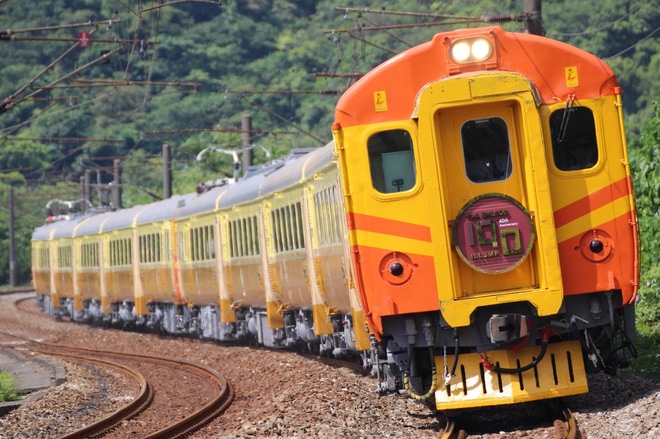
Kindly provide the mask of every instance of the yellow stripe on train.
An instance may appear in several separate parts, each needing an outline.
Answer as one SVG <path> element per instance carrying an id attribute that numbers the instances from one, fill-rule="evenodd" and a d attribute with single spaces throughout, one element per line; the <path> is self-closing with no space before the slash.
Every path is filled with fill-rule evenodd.
<path id="1" fill-rule="evenodd" d="M 432 243 L 394 235 L 359 230 L 354 232 L 362 246 L 387 249 L 395 248 L 399 251 L 404 252 L 423 255 L 432 255 Z"/>
<path id="2" fill-rule="evenodd" d="M 622 197 L 607 205 L 589 212 L 589 213 L 578 218 L 563 226 L 557 228 L 557 241 L 560 243 L 580 234 L 592 229 L 594 224 L 594 219 L 598 219 L 598 224 L 604 224 L 624 215 L 630 214 L 630 204 L 627 197 Z"/>

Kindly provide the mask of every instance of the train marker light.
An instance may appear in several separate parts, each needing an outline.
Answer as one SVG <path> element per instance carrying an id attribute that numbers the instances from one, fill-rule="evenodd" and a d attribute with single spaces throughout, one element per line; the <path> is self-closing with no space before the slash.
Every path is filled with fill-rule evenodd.
<path id="1" fill-rule="evenodd" d="M 409 281 L 418 267 L 407 254 L 397 252 L 391 252 L 383 257 L 379 265 L 379 270 L 381 278 L 392 285 L 402 285 Z"/>
<path id="2" fill-rule="evenodd" d="M 604 247 L 603 242 L 597 239 L 593 239 L 590 243 L 589 245 L 590 249 L 593 253 L 599 253 L 603 251 Z"/>
<path id="3" fill-rule="evenodd" d="M 577 246 L 575 250 L 579 250 L 586 259 L 593 262 L 601 262 L 607 260 L 612 255 L 614 248 L 614 242 L 610 235 L 606 231 L 599 229 L 593 229 L 583 235 L 580 240 L 579 246 Z"/>
<path id="4" fill-rule="evenodd" d="M 395 262 L 390 265 L 389 269 L 391 274 L 398 277 L 402 275 L 404 270 L 403 265 L 399 262 Z"/>

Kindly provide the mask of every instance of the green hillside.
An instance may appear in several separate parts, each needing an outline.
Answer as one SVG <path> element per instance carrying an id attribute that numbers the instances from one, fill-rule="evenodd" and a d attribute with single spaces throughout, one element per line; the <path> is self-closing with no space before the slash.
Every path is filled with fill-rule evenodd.
<path id="1" fill-rule="evenodd" d="M 113 161 L 122 160 L 123 206 L 149 202 L 162 195 L 161 145 L 170 144 L 173 156 L 175 193 L 193 192 L 196 182 L 231 175 L 231 156 L 223 154 L 207 154 L 202 162 L 194 158 L 209 144 L 235 149 L 241 146 L 241 117 L 251 114 L 256 163 L 278 156 L 295 147 L 321 146 L 329 141 L 334 106 L 340 94 L 360 75 L 402 50 L 428 40 L 436 32 L 460 27 L 493 25 L 480 17 L 520 16 L 524 1 L 392 1 L 370 2 L 315 0 L 136 1 L 114 0 L 0 0 L 0 284 L 8 283 L 7 187 L 15 187 L 20 282 L 29 282 L 29 238 L 33 228 L 43 223 L 46 202 L 52 198 L 73 199 L 80 198 L 80 178 L 89 170 L 94 184 L 111 182 Z M 652 102 L 660 90 L 658 28 L 660 9 L 658 0 L 589 0 L 577 2 L 543 1 L 542 18 L 547 36 L 573 44 L 604 58 L 615 71 L 624 90 L 624 106 L 632 148 L 639 148 L 643 124 L 654 116 Z M 495 22 L 508 30 L 525 31 L 524 21 Z M 106 195 L 94 192 L 95 200 Z M 80 38 L 90 43 L 84 48 Z"/>

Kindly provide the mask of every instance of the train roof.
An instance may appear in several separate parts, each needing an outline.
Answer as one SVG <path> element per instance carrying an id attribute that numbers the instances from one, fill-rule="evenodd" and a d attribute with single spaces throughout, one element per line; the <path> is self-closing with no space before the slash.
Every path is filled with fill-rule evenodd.
<path id="1" fill-rule="evenodd" d="M 102 232 L 106 232 L 112 230 L 117 230 L 134 226 L 136 216 L 143 210 L 148 209 L 149 205 L 138 205 L 127 209 L 116 211 L 101 223 L 99 231 Z"/>
<path id="2" fill-rule="evenodd" d="M 52 237 L 62 237 L 81 236 L 133 227 L 137 225 L 187 217 L 202 213 L 212 212 L 219 208 L 225 208 L 251 201 L 285 188 L 309 178 L 316 172 L 329 165 L 332 160 L 333 142 L 319 148 L 296 149 L 287 156 L 258 167 L 253 167 L 245 178 L 236 183 L 213 188 L 201 194 L 192 193 L 174 196 L 168 199 L 145 205 L 140 205 L 125 209 L 82 216 L 50 223 L 36 229 L 33 235 L 33 240 L 46 240 Z"/>
<path id="3" fill-rule="evenodd" d="M 537 88 L 543 103 L 552 103 L 558 100 L 566 101 L 572 96 L 578 99 L 593 98 L 616 93 L 618 86 L 614 72 L 605 62 L 595 56 L 573 46 L 542 36 L 504 31 L 500 26 L 464 29 L 436 34 L 431 41 L 418 45 L 395 56 L 366 74 L 343 94 L 336 107 L 335 120 L 341 127 L 411 118 L 415 106 L 417 93 L 427 84 L 457 75 L 488 71 L 507 71 L 521 73 Z M 449 50 L 456 42 L 477 40 L 490 41 L 492 49 L 485 61 L 457 63 L 449 55 Z"/>
<path id="4" fill-rule="evenodd" d="M 215 187 L 199 195 L 195 194 L 189 199 L 187 199 L 185 204 L 179 206 L 173 213 L 173 218 L 183 218 L 205 212 L 211 212 L 215 210 L 219 198 L 223 196 L 234 184 L 230 185 Z"/>
<path id="5" fill-rule="evenodd" d="M 187 201 L 186 205 L 178 208 L 174 214 L 174 218 L 183 218 L 237 205 L 254 200 L 282 189 L 308 178 L 315 172 L 329 164 L 332 159 L 332 142 L 323 147 L 299 149 L 294 150 L 287 156 L 258 167 L 252 167 L 246 177 L 233 184 L 214 188 L 194 198 Z"/>
<path id="6" fill-rule="evenodd" d="M 296 160 L 290 162 L 283 168 L 271 174 L 260 184 L 258 196 L 264 196 L 278 191 L 305 180 L 309 178 L 317 171 L 330 163 L 332 156 L 332 149 L 333 145 L 332 142 L 323 147 L 314 149 L 304 155 Z"/>
<path id="7" fill-rule="evenodd" d="M 117 213 L 112 211 L 108 211 L 90 217 L 83 223 L 75 229 L 75 236 L 81 236 L 99 233 L 99 232 L 104 221 L 108 220 L 111 216 Z"/>
<path id="8" fill-rule="evenodd" d="M 148 223 L 164 221 L 173 219 L 175 211 L 195 199 L 196 194 L 190 193 L 191 194 L 177 195 L 167 199 L 146 205 L 146 208 L 141 210 L 136 214 L 135 223 L 138 225 Z"/>
<path id="9" fill-rule="evenodd" d="M 46 240 L 53 238 L 71 237 L 74 229 L 80 224 L 85 221 L 91 216 L 88 215 L 79 215 L 64 219 L 58 219 L 36 228 L 35 229 L 32 235 L 32 240 Z"/>

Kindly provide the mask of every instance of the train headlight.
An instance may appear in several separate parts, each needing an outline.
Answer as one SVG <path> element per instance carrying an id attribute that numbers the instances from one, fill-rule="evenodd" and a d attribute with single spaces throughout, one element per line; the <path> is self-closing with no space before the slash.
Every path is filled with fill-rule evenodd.
<path id="1" fill-rule="evenodd" d="M 454 61 L 458 63 L 465 62 L 469 58 L 470 54 L 470 45 L 466 42 L 457 42 L 452 46 L 451 51 L 451 56 Z"/>
<path id="2" fill-rule="evenodd" d="M 472 44 L 471 53 L 475 60 L 480 61 L 485 60 L 489 58 L 492 52 L 492 46 L 488 40 L 484 39 L 476 39 Z"/>
<path id="3" fill-rule="evenodd" d="M 493 54 L 493 44 L 489 39 L 482 37 L 477 38 L 456 40 L 450 47 L 450 57 L 455 63 L 460 64 L 484 62 Z"/>

